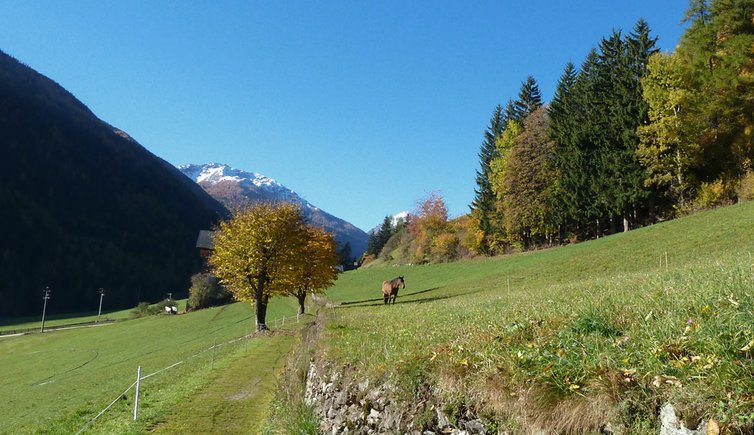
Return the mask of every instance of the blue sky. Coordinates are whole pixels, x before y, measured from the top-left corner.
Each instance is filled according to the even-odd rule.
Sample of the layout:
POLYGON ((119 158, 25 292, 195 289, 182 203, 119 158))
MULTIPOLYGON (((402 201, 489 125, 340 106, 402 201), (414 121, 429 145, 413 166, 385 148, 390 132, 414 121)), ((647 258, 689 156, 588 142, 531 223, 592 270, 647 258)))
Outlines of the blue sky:
POLYGON ((366 230, 380 223, 385 215, 415 208, 416 202, 434 190, 443 194, 452 217, 466 213, 474 194, 479 146, 493 108, 516 96, 521 83, 530 73, 537 79, 544 98, 549 101, 566 62, 580 63, 590 49, 615 28, 628 32, 641 16, 647 20, 663 51, 672 51, 684 29, 680 25, 688 0, 458 1, 140 1, 60 1, 6 0, 0 3, 0 48, 65 87, 104 120, 127 132, 153 153, 174 164, 218 162, 273 177, 319 207, 366 230))

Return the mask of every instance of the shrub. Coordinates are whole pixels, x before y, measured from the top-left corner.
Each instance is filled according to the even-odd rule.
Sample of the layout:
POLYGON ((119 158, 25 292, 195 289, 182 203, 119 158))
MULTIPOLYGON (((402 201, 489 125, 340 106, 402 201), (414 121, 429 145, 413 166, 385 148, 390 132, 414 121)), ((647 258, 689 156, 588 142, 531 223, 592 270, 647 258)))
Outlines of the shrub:
POLYGON ((129 317, 132 318, 138 318, 150 315, 155 315, 165 313, 165 306, 177 306, 176 302, 171 299, 165 299, 155 304, 151 305, 147 302, 141 302, 130 312, 129 317))
POLYGON ((754 172, 748 170, 745 175, 741 178, 740 182, 736 191, 737 195, 739 201, 747 201, 754 200, 754 172))
POLYGON ((147 302, 141 302, 130 312, 129 317, 132 318, 136 318, 143 317, 147 315, 149 315, 149 305, 151 305, 147 302))
POLYGON ((730 190, 722 180, 719 179, 710 183, 702 183, 700 187, 699 192, 693 203, 692 209, 696 210, 701 210, 714 208, 720 206, 726 205, 730 203, 730 190))
POLYGON ((362 256, 359 261, 362 266, 368 265, 370 263, 376 260, 377 258, 373 255, 366 252, 362 255, 362 256))
POLYGON ((465 215, 450 221, 452 230, 455 234, 458 241, 458 251, 457 256, 461 258, 469 258, 473 256, 477 252, 482 253, 482 243, 484 240, 484 233, 479 229, 477 224, 471 215, 465 215))
POLYGON ((192 309, 199 309, 226 304, 233 300, 233 295, 223 286, 219 283, 219 279, 210 273, 199 273, 191 277, 192 285, 189 291, 189 298, 187 304, 192 309))
POLYGON ((431 250, 433 260, 438 261, 450 261, 456 259, 458 251, 459 242, 455 235, 449 232, 438 234, 432 241, 431 250))

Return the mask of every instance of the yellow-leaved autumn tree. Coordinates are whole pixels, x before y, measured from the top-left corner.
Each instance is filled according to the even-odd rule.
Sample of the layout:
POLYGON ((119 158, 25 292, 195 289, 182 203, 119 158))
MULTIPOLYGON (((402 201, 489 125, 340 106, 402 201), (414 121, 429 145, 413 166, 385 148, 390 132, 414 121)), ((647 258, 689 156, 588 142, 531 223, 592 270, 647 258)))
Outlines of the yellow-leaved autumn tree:
POLYGON ((232 219, 221 224, 214 238, 215 249, 208 261, 214 273, 231 291, 237 300, 251 302, 255 305, 257 330, 268 330, 265 322, 268 300, 271 295, 287 295, 300 286, 300 276, 297 272, 306 243, 306 231, 299 207, 290 203, 272 204, 258 204, 236 213, 232 219))
POLYGON ((298 261, 295 270, 295 277, 297 284, 293 289, 293 295, 297 298, 299 305, 299 313, 304 315, 304 303, 308 292, 321 293, 337 279, 337 267, 339 260, 336 243, 332 235, 321 228, 308 225, 305 229, 306 242, 303 247, 303 252, 298 257, 298 261))

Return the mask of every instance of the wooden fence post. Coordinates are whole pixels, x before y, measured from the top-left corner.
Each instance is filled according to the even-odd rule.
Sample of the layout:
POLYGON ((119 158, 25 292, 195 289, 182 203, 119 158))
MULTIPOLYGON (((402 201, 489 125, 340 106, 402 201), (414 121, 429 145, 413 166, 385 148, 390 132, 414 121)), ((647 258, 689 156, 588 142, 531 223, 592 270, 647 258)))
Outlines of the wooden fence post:
POLYGON ((141 367, 139 366, 137 370, 137 377, 135 391, 134 409, 133 416, 134 421, 137 421, 138 411, 139 391, 140 387, 141 373, 141 367))

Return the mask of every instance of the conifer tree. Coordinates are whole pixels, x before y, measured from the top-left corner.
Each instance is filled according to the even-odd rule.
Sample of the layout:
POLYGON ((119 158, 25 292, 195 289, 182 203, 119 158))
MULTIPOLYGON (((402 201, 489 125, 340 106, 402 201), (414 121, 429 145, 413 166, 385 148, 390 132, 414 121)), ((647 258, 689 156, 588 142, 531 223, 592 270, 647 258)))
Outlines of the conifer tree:
POLYGON ((579 107, 576 100, 575 89, 578 73, 572 62, 568 62, 560 78, 552 101, 547 110, 548 112, 550 136, 554 142, 551 159, 553 166, 557 169, 559 174, 553 194, 553 214, 557 216, 557 221, 562 237, 564 232, 577 233, 575 226, 578 222, 577 210, 572 207, 578 206, 577 189, 572 188, 574 182, 573 178, 582 176, 582 163, 579 158, 579 147, 575 136, 578 129, 577 120, 577 114, 579 107))
POLYGON ((690 0, 690 4, 681 23, 692 22, 700 22, 706 24, 708 20, 709 14, 709 0, 690 0))
POLYGON ((476 182, 478 187, 475 191, 475 197, 470 207, 481 236, 477 247, 482 254, 491 254, 490 239, 495 230, 495 197, 490 179, 491 173, 490 163, 499 156, 497 148, 497 142, 504 131, 505 119, 502 107, 498 105, 493 112, 488 128, 484 131, 484 139, 479 151, 480 168, 476 173, 476 182))
POLYGON ((353 263, 352 248, 350 242, 346 241, 338 251, 339 264, 343 265, 345 269, 353 263))
POLYGON ((601 218, 595 198, 596 147, 595 142, 600 129, 595 120, 600 113, 594 109, 598 103, 597 90, 599 85, 597 80, 598 58, 597 52, 593 49, 588 54, 575 78, 570 77, 573 72, 564 73, 560 86, 562 90, 558 98, 562 98, 564 110, 558 112, 558 103, 552 117, 553 131, 558 133, 555 138, 556 146, 554 154, 554 162, 559 174, 557 193, 560 199, 558 203, 563 207, 562 211, 568 224, 567 233, 585 238, 589 232, 588 228, 596 228, 595 235, 599 234, 599 222, 596 226, 590 225, 601 218))
POLYGON ((366 255, 371 255, 375 256, 379 254, 378 247, 377 248, 378 242, 378 236, 376 231, 374 232, 370 232, 367 243, 367 248, 365 252, 366 255))
POLYGON ((559 143, 567 142, 574 129, 572 122, 574 117, 569 117, 573 111, 577 110, 573 97, 574 87, 578 73, 573 63, 569 61, 566 65, 556 87, 555 93, 548 109, 548 115, 550 119, 550 130, 554 140, 559 143))
POLYGON ((513 104, 513 112, 510 118, 519 122, 523 122, 524 119, 542 105, 541 94, 536 81, 533 76, 529 75, 523 83, 519 92, 518 99, 513 104))
POLYGON ((503 125, 505 126, 510 120, 514 119, 515 113, 515 106, 514 101, 509 99, 506 104, 504 111, 503 110, 504 118, 503 116, 504 121, 503 125))
POLYGON ((370 233, 368 241, 366 253, 375 257, 379 255, 384 246, 393 234, 392 218, 389 216, 385 216, 382 223, 379 228, 370 233))
POLYGON ((601 42, 598 67, 598 104, 592 118, 599 128, 595 141, 597 146, 595 181, 597 205, 613 232, 616 217, 622 218, 624 232, 630 228, 630 220, 636 220, 638 209, 644 204, 650 193, 644 185, 644 173, 636 154, 638 143, 637 127, 647 121, 647 105, 643 98, 640 80, 644 73, 649 56, 654 52, 655 39, 649 38, 649 28, 643 20, 637 24, 633 33, 624 39, 619 32, 615 32, 601 42))
POLYGON ((628 45, 629 66, 634 75, 631 79, 635 80, 640 79, 646 75, 647 65, 651 56, 658 51, 656 45, 658 38, 650 36, 651 30, 648 24, 644 19, 640 19, 636 24, 632 32, 627 37, 626 41, 628 45))

